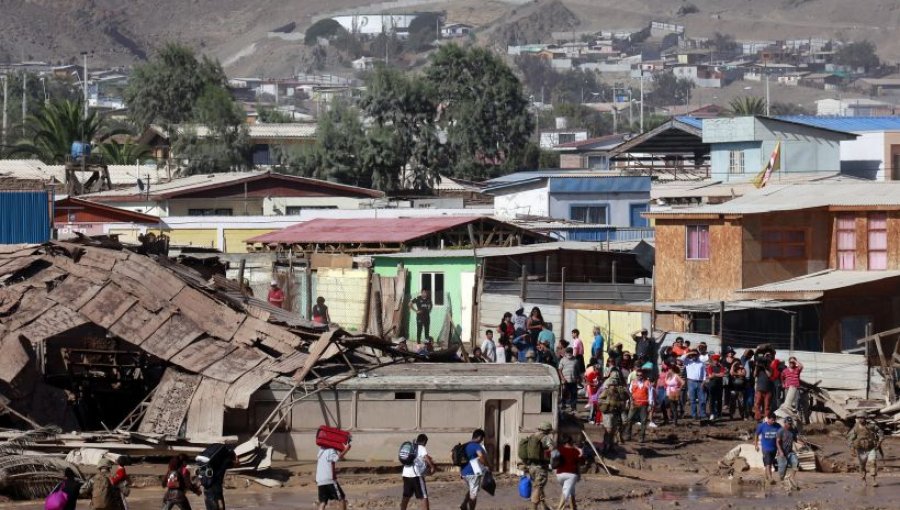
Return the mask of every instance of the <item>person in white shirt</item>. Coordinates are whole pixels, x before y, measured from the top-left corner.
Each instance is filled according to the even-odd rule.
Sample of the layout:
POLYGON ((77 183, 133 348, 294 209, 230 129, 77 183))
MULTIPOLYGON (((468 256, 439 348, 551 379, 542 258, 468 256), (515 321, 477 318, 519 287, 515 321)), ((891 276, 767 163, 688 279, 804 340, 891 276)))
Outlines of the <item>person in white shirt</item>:
POLYGON ((316 481, 318 488, 318 510, 324 510, 329 501, 333 500, 338 502, 343 510, 347 510, 347 503, 345 494, 336 479, 335 467, 335 463, 344 458, 351 448, 348 442, 340 452, 333 448, 320 448, 317 457, 316 481))
POLYGON ((493 340, 493 331, 489 329, 485 331, 485 339, 481 345, 481 350, 483 356, 486 361, 491 363, 495 363, 497 359, 497 352, 496 345, 493 340))
POLYGON ((401 510, 407 510, 409 501, 413 496, 420 501, 422 510, 429 510, 430 508, 425 480, 425 475, 435 472, 435 466, 425 447, 428 441, 427 435, 423 434, 419 434, 415 442, 417 446, 417 454, 414 462, 410 465, 403 467, 402 475, 403 479, 403 488, 401 504, 401 510))
POLYGON ((507 353, 511 346, 509 339, 501 339, 497 347, 496 352, 496 363, 507 363, 507 353))

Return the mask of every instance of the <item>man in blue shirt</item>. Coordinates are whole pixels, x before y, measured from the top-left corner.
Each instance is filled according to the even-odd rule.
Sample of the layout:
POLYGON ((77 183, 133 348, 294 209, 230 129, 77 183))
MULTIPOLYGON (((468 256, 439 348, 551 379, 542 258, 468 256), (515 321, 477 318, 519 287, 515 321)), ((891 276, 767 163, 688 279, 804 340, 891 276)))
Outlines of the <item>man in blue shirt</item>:
POLYGON ((775 482, 772 476, 772 471, 776 468, 777 446, 777 439, 778 433, 781 427, 776 421, 776 415, 771 411, 766 417, 764 421, 758 425, 755 432, 756 442, 756 450, 762 452, 764 468, 765 478, 767 484, 774 484, 775 482))
POLYGON ((538 335, 537 339, 538 343, 544 343, 548 345, 552 353, 555 349, 555 345, 556 341, 555 335, 552 330, 552 324, 545 322, 543 324, 543 328, 538 335))
POLYGON ((591 356, 601 361, 602 365, 604 340, 600 329, 597 325, 593 329, 594 339, 591 348, 591 356))
POLYGON ((477 429, 473 432, 471 441, 465 447, 466 456, 469 460, 469 463, 461 469, 461 477, 466 482, 467 490, 465 497, 460 507, 461 510, 475 510, 478 494, 480 490, 483 477, 485 472, 490 469, 487 459, 485 450, 482 444, 485 438, 485 432, 481 429, 477 429))
POLYGON ((532 353, 532 361, 534 358, 534 352, 530 342, 530 338, 528 334, 523 332, 523 333, 517 336, 513 339, 512 344, 516 347, 518 354, 518 362, 523 363, 528 362, 528 352, 532 353))

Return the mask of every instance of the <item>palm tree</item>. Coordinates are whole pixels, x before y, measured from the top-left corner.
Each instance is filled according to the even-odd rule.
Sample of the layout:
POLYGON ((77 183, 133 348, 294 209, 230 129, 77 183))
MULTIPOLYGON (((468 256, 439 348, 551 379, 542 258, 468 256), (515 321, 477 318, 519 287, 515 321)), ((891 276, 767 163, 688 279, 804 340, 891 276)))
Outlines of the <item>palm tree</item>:
POLYGON ((128 141, 124 143, 119 143, 113 140, 104 142, 98 147, 98 151, 103 157, 104 162, 111 165, 129 165, 133 164, 137 161, 143 161, 151 157, 151 153, 150 148, 145 145, 135 143, 128 141))
POLYGON ((764 99, 756 96, 745 96, 732 99, 729 104, 729 111, 736 116, 758 116, 766 114, 766 103, 764 99))
POLYGON ((103 135, 107 136, 113 133, 105 133, 105 119, 95 111, 84 116, 82 99, 74 100, 53 101, 43 107, 35 114, 28 117, 26 121, 26 138, 10 150, 10 155, 23 155, 35 157, 46 164, 62 164, 69 153, 73 142, 82 141, 89 142, 103 135))

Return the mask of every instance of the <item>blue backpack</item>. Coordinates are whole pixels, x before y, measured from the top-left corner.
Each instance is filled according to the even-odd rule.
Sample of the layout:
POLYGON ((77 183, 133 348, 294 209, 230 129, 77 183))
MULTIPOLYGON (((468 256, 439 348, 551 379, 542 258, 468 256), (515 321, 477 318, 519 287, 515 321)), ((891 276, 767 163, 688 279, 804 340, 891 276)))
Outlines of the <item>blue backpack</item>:
POLYGON ((520 497, 526 499, 530 499, 532 491, 532 482, 531 478, 527 475, 522 475, 520 479, 518 486, 518 490, 520 497))

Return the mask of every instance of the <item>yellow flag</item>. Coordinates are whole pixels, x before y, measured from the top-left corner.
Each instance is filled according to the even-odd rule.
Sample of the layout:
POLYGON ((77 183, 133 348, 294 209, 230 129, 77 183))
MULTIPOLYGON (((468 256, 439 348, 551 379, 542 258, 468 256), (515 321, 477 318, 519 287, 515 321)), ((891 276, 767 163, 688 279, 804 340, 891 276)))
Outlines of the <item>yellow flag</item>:
POLYGON ((773 172, 780 170, 780 150, 781 142, 779 141, 776 145, 767 164, 753 180, 753 182, 756 188, 761 188, 765 186, 770 178, 773 172))

